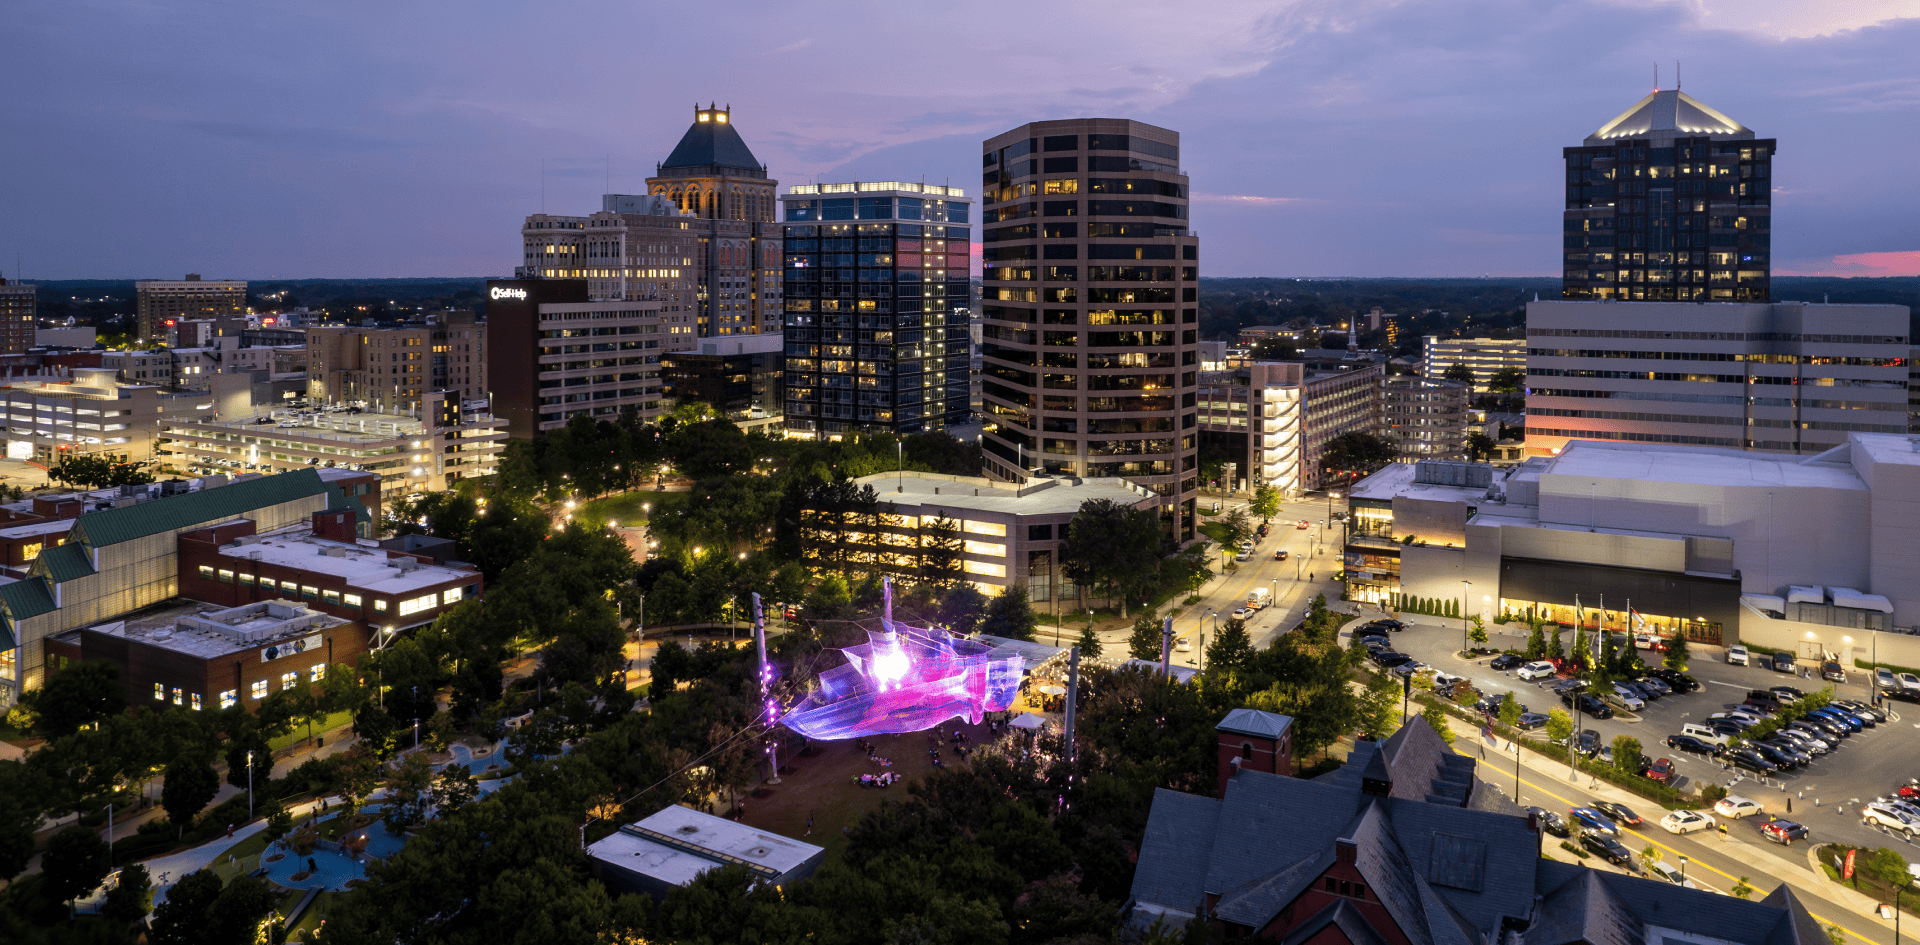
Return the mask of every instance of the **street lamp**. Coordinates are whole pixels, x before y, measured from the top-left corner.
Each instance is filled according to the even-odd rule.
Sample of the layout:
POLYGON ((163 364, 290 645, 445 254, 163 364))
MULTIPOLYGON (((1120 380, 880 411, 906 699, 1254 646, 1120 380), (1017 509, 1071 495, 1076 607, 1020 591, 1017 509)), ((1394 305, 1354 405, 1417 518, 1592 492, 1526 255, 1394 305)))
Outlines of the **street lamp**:
POLYGON ((1686 868, 1688 864, 1688 858, 1685 854, 1678 857, 1680 869, 1680 884, 1684 889, 1686 882, 1686 868))
POLYGON ((249 810, 249 819, 253 817, 254 805, 253 782, 253 759, 254 751, 249 749, 247 754, 248 776, 249 810))
POLYGON ((1196 629, 1200 651, 1196 657, 1196 667, 1202 670, 1204 666, 1205 620, 1210 616, 1217 616, 1217 611, 1210 608, 1206 614, 1199 615, 1196 621, 1196 629))

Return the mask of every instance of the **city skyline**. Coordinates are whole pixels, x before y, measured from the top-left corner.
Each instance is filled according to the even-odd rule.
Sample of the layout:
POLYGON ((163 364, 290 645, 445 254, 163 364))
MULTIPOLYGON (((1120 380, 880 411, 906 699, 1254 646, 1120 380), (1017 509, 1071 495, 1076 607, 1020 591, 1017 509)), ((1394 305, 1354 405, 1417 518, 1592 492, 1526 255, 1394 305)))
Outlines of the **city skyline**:
POLYGON ((1124 3, 1093 17, 1062 3, 1055 15, 1081 23, 1079 39, 1037 50, 1007 34, 961 35, 909 8, 869 8, 857 30, 826 30, 815 11, 736 3, 722 38, 693 44, 665 39, 703 29, 713 13, 595 6, 564 20, 505 5, 481 6, 456 22, 429 11, 222 11, 106 2, 22 10, 12 22, 20 52, 0 67, 14 88, 36 90, 14 109, 13 133, 33 143, 0 156, 0 268, 10 278, 268 278, 510 275, 519 250, 509 230, 531 213, 578 213, 605 193, 638 193, 685 129, 689 102, 730 104, 741 132, 783 187, 820 180, 927 180, 970 190, 980 138, 1026 121, 1092 117, 1136 119, 1181 132, 1194 178, 1193 230, 1209 238, 1208 276, 1546 276, 1559 272, 1558 149, 1630 106, 1683 62, 1687 92, 1790 145, 1777 166, 1775 275, 1920 274, 1920 246, 1906 222, 1920 207, 1920 187, 1898 171, 1919 127, 1920 83, 1905 52, 1920 35, 1910 2, 1862 2, 1831 10, 1780 2, 1514 2, 1467 11, 1432 0, 1395 4, 1211 4, 1148 30, 1124 3), (867 52, 959 43, 969 57, 882 75, 867 52))

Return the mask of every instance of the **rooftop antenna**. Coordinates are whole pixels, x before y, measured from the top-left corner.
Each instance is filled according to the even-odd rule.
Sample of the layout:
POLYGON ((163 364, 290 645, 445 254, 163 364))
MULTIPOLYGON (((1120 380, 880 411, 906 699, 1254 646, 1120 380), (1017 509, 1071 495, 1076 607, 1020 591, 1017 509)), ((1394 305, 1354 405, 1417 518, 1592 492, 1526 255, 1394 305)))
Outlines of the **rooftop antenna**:
POLYGON ((1681 61, 1676 59, 1676 91, 1680 90, 1683 86, 1681 75, 1681 61))
POLYGON ((542 214, 547 213, 546 200, 545 173, 546 160, 543 157, 541 164, 540 185, 542 214))

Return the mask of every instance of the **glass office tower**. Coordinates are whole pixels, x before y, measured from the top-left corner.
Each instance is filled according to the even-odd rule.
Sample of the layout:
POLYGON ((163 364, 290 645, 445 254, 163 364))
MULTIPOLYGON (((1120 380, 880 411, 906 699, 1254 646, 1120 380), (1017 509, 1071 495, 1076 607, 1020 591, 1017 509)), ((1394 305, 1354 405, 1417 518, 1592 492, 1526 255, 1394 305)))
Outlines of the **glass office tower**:
POLYGON ((969 421, 969 348, 970 202, 959 188, 898 182, 796 185, 783 195, 785 334, 785 417, 789 433, 831 438, 858 433, 914 433, 940 430, 969 421))

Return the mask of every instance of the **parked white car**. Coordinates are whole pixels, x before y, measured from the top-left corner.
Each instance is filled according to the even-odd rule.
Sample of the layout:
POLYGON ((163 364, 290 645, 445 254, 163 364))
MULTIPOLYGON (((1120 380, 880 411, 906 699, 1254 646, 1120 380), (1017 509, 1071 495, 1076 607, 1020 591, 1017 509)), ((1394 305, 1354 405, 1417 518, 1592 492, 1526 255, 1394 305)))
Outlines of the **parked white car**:
POLYGON ((1682 834, 1715 828, 1716 823, 1712 818, 1698 811, 1684 810, 1677 810, 1671 812, 1660 820, 1661 827, 1671 833, 1682 834))
POLYGON ((1613 686, 1613 695, 1617 701, 1631 711, 1641 711, 1644 707, 1644 700, 1629 688, 1616 682, 1613 686))
POLYGON ((1912 841, 1920 824, 1914 818, 1897 808, 1882 802, 1874 802, 1866 805, 1862 810, 1862 824, 1870 826, 1881 826, 1903 834, 1907 840, 1912 841))
POLYGON ((1742 665, 1749 665, 1749 651, 1744 645, 1735 644, 1728 649, 1726 659, 1729 664, 1742 665))
POLYGON ((1901 687, 1910 690, 1920 690, 1920 676, 1906 672, 1895 673, 1895 677, 1901 687))
POLYGON ((1688 888, 1698 888, 1696 883, 1686 878, 1677 870, 1669 866, 1663 859, 1653 863, 1649 869, 1650 877, 1688 888))
POLYGON ((1714 807, 1715 812, 1731 819, 1738 819, 1762 813, 1762 808, 1757 802, 1742 796, 1730 795, 1717 802, 1714 807))
POLYGON ((1545 678, 1551 678, 1556 675, 1556 670, 1552 663, 1544 661, 1535 661, 1524 665, 1516 671, 1516 675, 1523 680, 1535 680, 1545 678))
POLYGON ((1901 688, 1892 671, 1881 667, 1875 669, 1875 677, 1878 688, 1884 690, 1901 688))

